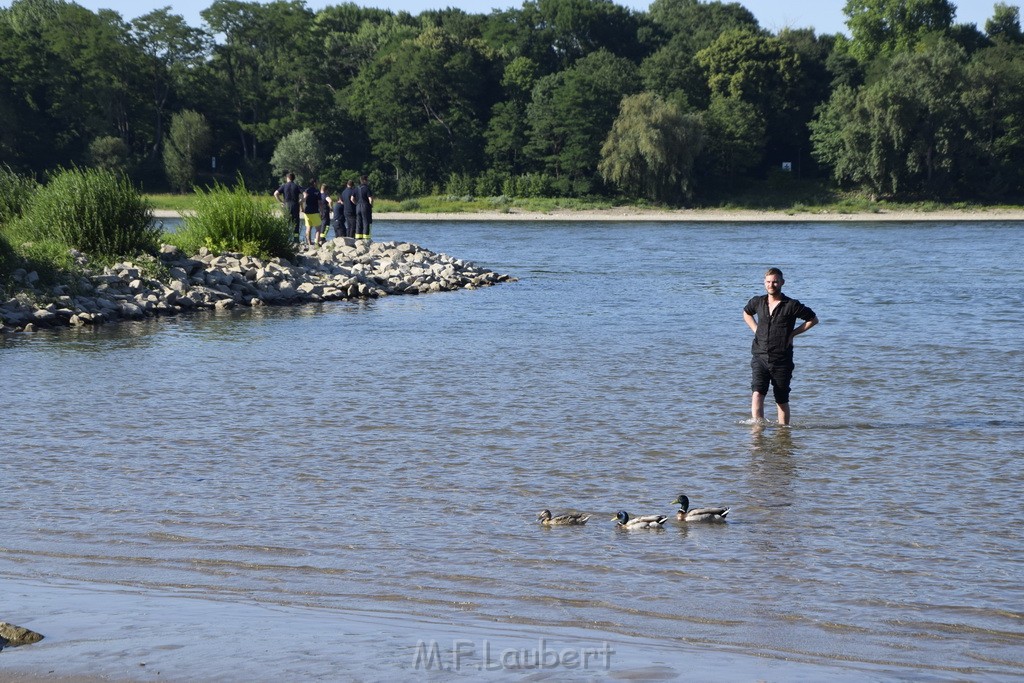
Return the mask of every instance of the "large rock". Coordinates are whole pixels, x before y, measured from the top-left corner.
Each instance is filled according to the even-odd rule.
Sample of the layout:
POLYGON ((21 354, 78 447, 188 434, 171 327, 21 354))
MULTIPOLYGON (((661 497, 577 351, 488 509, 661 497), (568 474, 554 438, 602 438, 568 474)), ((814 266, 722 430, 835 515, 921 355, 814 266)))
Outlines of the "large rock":
POLYGON ((42 640, 44 636, 29 629, 11 624, 6 622, 0 622, 0 649, 5 646, 18 646, 36 643, 42 640))

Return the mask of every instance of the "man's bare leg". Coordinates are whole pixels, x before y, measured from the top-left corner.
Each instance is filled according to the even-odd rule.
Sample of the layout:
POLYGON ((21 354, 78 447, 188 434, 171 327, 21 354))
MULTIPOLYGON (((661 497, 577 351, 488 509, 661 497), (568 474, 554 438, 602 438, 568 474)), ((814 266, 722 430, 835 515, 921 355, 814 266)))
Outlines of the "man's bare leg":
POLYGON ((790 425, 790 412, 789 403, 784 404, 777 404, 778 421, 780 425, 790 425))
POLYGON ((751 406, 751 417, 756 421, 764 421, 764 407, 765 395, 758 392, 753 392, 751 406))

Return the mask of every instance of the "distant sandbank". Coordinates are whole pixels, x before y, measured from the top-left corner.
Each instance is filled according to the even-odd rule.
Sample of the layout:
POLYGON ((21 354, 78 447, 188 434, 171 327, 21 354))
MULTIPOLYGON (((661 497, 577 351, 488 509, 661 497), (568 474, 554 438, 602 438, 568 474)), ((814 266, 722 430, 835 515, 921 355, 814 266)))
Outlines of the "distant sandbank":
MULTIPOLYGON (((850 222, 971 221, 1024 221, 1024 209, 1008 208, 996 208, 980 210, 888 211, 848 213, 830 212, 795 212, 755 210, 695 209, 663 210, 622 208, 579 210, 558 210, 549 212, 507 211, 452 213, 396 212, 376 212, 373 218, 378 221, 470 221, 474 222, 493 221, 621 221, 626 220, 680 222, 850 222)), ((153 213, 159 218, 179 217, 178 211, 158 210, 153 213)))

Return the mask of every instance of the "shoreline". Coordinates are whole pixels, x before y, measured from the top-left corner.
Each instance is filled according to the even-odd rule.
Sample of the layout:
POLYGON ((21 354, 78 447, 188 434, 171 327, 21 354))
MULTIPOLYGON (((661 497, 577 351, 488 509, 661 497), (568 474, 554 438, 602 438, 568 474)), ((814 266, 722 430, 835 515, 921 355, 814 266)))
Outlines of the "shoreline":
MULTIPOLYGON (((466 222, 502 221, 533 222, 585 221, 604 222, 629 220, 649 222, 908 222, 931 221, 941 222, 1024 221, 1024 209, 946 210, 924 212, 910 211, 889 211, 846 213, 789 212, 766 210, 689 209, 667 210, 640 209, 622 207, 610 209, 562 210, 547 212, 532 212, 513 209, 507 212, 499 211, 442 213, 378 211, 374 216, 374 221, 433 221, 466 222)), ((155 218, 179 218, 181 212, 159 209, 154 211, 155 218)))
POLYGON ((907 674, 918 667, 853 660, 837 663, 809 653, 775 652, 708 643, 653 639, 591 627, 481 620, 470 614, 429 617, 405 614, 399 605, 377 611, 327 609, 309 605, 280 604, 203 594, 183 587, 177 590, 59 580, 52 582, 3 575, 7 592, 4 619, 24 625, 45 635, 41 642, 0 651, 0 681, 24 680, 87 683, 95 681, 123 681, 432 680, 527 679, 543 674, 562 680, 675 680, 683 676, 712 680, 735 678, 810 679, 821 681, 850 681, 907 674))

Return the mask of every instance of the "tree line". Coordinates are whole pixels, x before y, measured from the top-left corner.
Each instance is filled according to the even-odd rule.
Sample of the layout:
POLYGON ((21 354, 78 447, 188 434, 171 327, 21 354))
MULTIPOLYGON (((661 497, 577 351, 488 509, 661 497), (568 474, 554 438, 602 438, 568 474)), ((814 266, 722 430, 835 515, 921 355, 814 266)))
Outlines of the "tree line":
POLYGON ((402 197, 434 193, 525 196, 619 196, 675 204, 706 200, 764 178, 815 178, 882 197, 992 200, 1019 197, 1024 182, 1024 44, 1018 7, 997 2, 985 27, 955 23, 955 6, 947 0, 848 0, 844 9, 849 34, 816 34, 813 29, 764 30, 741 3, 656 0, 642 13, 602 0, 526 0, 520 7, 474 15, 453 8, 412 14, 341 4, 313 12, 300 0, 263 3, 217 0, 201 13, 204 25, 194 28, 168 7, 128 20, 110 10, 92 12, 65 0, 16 0, 0 12, 0 164, 38 176, 73 165, 123 170, 150 190, 242 176, 253 187, 269 187, 284 168, 335 182, 368 172, 379 192, 402 197))

